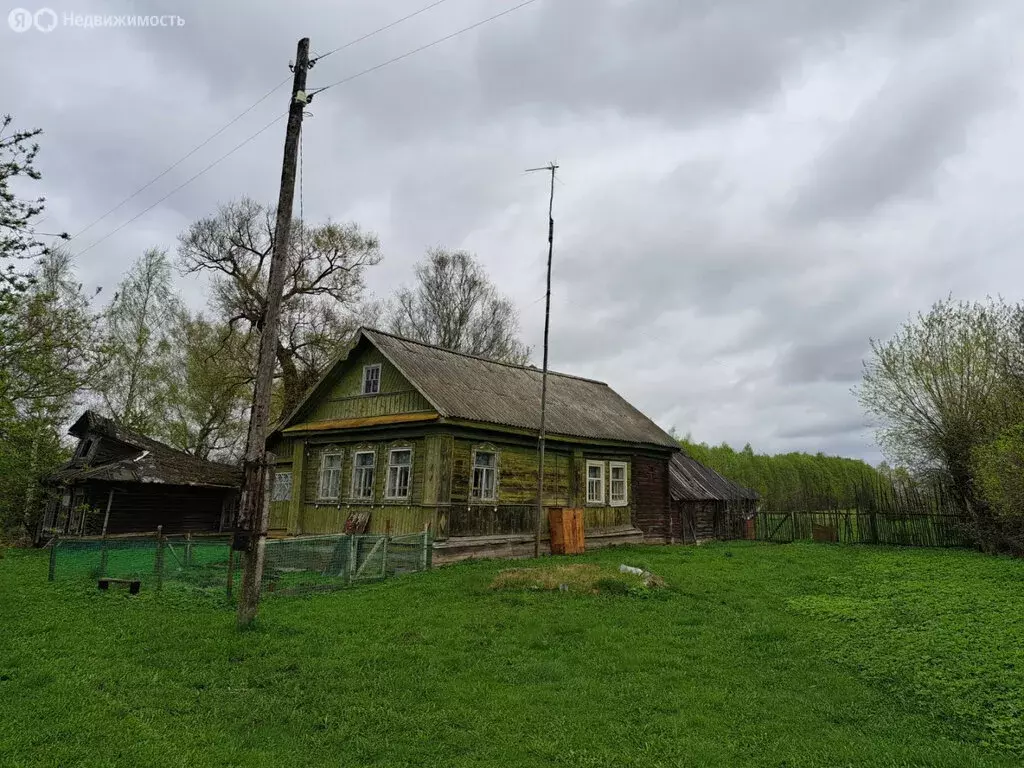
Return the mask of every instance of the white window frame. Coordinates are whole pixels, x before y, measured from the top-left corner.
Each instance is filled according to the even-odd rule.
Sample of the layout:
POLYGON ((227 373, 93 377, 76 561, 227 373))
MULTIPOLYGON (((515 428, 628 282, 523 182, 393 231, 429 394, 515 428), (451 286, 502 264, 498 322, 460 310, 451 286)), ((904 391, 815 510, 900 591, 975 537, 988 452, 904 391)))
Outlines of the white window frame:
POLYGON ((292 474, 291 470, 275 471, 273 490, 272 488, 272 502, 290 502, 292 498, 293 487, 292 474), (287 496, 283 498, 279 498, 281 494, 282 478, 287 476, 287 496))
POLYGON ((381 383, 381 364, 372 364, 363 366, 361 389, 361 395, 375 395, 380 393, 381 383), (375 370, 377 375, 375 379, 376 387, 375 391, 369 391, 367 385, 370 380, 368 377, 369 372, 375 370))
POLYGON ((627 506, 629 494, 628 487, 628 462, 609 462, 608 483, 609 505, 615 507, 627 506), (617 500, 614 493, 614 485, 616 481, 614 478, 614 471, 621 468, 623 475, 622 479, 623 489, 623 493, 622 498, 617 500))
POLYGON ((604 461, 588 460, 586 463, 586 473, 585 477, 586 483, 586 503, 589 505, 605 505, 605 494, 606 474, 604 461), (600 481, 600 494, 598 498, 592 498, 590 491, 590 480, 591 482, 590 471, 591 467, 597 467, 601 470, 600 481))
POLYGON ((320 464, 317 482, 317 499, 320 501, 337 501, 341 496, 343 466, 344 460, 343 451, 339 450, 328 450, 321 453, 320 464), (337 474, 337 488, 335 495, 328 495, 324 493, 325 472, 329 472, 337 474), (329 469, 325 466, 329 457, 338 457, 339 462, 337 467, 329 469))
POLYGON ((376 479, 376 451, 364 449, 352 451, 352 472, 349 498, 353 500, 373 502, 374 498, 376 479), (372 472, 369 496, 357 496, 356 493, 358 487, 356 481, 357 473, 370 468, 372 472), (359 467, 357 458, 361 455, 369 455, 373 457, 373 462, 367 467, 359 467))
POLYGON ((405 500, 409 499, 411 495, 413 475, 413 450, 411 446, 400 446, 389 449, 388 457, 388 466, 385 487, 385 499, 392 500, 405 500), (393 486, 392 481, 393 474, 396 478, 402 469, 406 469, 408 474, 404 494, 398 494, 392 492, 397 485, 397 481, 393 486), (395 453, 406 452, 409 454, 409 464, 394 464, 393 458, 395 453))
MULTIPOLYGON (((470 502, 493 503, 498 500, 498 473, 499 453, 496 449, 488 448, 473 450, 469 492, 470 502), (490 471, 494 480, 491 485, 492 495, 488 496, 482 495, 478 496, 474 495, 476 473, 478 468, 485 472, 490 471), (489 466, 477 467, 477 457, 481 454, 487 454, 493 456, 493 463, 489 466)), ((486 486, 486 483, 481 483, 481 493, 486 486)))

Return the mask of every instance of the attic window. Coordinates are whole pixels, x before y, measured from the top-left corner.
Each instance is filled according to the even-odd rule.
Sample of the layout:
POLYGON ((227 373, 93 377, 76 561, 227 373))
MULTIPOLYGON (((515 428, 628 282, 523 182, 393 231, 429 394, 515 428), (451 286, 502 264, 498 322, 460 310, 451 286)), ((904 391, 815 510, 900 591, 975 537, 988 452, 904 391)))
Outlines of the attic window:
POLYGON ((379 363, 374 365, 368 365, 363 367, 362 394, 366 395, 379 393, 380 389, 380 385, 381 367, 379 363))
POLYGON ((94 438, 86 438, 82 440, 79 451, 79 457, 87 459, 95 443, 94 438))

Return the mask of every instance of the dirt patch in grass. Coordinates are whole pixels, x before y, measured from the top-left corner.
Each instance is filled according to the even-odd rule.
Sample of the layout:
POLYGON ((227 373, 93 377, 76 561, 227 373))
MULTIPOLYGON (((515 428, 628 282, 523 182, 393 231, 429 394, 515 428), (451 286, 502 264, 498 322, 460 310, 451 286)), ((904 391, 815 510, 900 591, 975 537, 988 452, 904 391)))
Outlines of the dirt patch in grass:
POLYGON ((593 594, 617 594, 626 595, 647 593, 652 590, 664 588, 665 584, 661 578, 650 574, 646 576, 620 572, 617 568, 592 564, 568 564, 561 565, 507 569, 499 572, 490 585, 493 590, 566 591, 593 594))

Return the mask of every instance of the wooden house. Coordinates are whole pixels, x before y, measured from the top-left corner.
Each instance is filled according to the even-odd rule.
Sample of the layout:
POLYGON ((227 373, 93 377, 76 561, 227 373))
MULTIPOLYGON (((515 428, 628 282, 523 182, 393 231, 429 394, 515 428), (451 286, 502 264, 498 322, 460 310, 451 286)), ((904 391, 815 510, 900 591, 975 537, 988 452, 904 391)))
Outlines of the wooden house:
MULTIPOLYGON (((293 412, 280 423, 267 442, 277 461, 271 501, 270 535, 279 536, 340 532, 353 525, 373 532, 412 533, 429 526, 435 538, 435 559, 450 559, 477 554, 526 554, 532 552, 537 490, 541 370, 462 354, 370 329, 361 329, 342 355, 293 412)), ((588 547, 646 540, 665 541, 670 505, 670 460, 680 450, 676 441, 604 383, 549 371, 544 506, 583 508, 588 547)))
POLYGON ((162 526, 164 533, 215 532, 229 528, 235 511, 241 479, 241 471, 233 466, 201 460, 157 441, 122 427, 112 420, 87 410, 68 431, 79 440, 73 457, 46 480, 53 493, 40 526, 39 537, 44 538, 55 533, 88 535, 151 532, 162 526))

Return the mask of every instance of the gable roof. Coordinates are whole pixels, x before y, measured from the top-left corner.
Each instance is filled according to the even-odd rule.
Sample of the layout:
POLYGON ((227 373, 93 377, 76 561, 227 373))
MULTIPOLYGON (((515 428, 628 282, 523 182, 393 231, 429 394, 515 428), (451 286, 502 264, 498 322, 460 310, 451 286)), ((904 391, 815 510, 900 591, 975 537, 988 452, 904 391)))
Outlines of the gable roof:
MULTIPOLYGON (((322 391, 333 370, 342 364, 363 339, 372 344, 426 399, 443 419, 464 420, 539 431, 542 371, 535 367, 509 364, 449 350, 369 328, 361 328, 344 355, 331 366, 331 371, 316 385, 282 425, 290 424, 322 391)), ((678 442, 604 383, 549 370, 547 383, 546 430, 550 434, 588 439, 597 439, 678 449, 678 442)))
POLYGON ((728 501, 745 500, 754 501, 760 498, 756 492, 726 478, 714 470, 693 459, 683 451, 672 456, 669 466, 670 480, 670 498, 675 501, 728 501))
POLYGON ((202 460, 139 433, 126 429, 113 420, 88 410, 69 428, 69 434, 80 439, 92 436, 112 439, 129 448, 129 455, 94 465, 83 464, 80 460, 72 459, 49 476, 51 481, 68 482, 79 480, 97 480, 113 482, 134 482, 223 487, 240 487, 242 477, 241 470, 235 466, 202 460))

